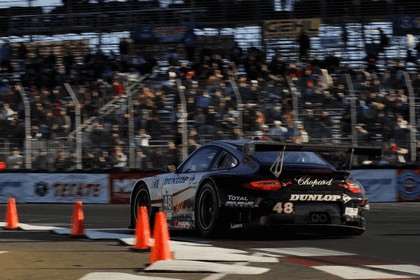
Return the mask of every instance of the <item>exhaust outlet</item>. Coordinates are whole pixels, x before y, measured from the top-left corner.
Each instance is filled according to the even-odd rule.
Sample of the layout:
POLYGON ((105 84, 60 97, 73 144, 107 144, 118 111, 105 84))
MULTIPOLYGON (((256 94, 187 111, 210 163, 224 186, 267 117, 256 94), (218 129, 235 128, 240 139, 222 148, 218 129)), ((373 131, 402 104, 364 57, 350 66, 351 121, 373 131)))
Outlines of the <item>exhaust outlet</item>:
POLYGON ((319 222, 323 223, 327 222, 328 218, 326 214, 320 214, 319 217, 319 222))
POLYGON ((310 219, 312 223, 313 222, 315 223, 319 221, 320 216, 317 214, 314 213, 310 215, 310 219))

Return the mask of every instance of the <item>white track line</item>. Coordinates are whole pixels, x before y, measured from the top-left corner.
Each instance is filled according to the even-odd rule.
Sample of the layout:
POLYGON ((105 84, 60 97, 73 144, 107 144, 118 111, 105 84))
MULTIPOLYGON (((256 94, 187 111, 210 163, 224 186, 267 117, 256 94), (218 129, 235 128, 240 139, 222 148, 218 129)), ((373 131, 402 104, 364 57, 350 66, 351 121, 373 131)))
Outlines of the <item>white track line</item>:
POLYGON ((209 273, 232 274, 242 274, 253 275, 267 273, 270 269, 265 268, 253 267, 239 265, 227 264, 223 264, 207 262, 192 261, 176 260, 170 260, 168 261, 158 261, 153 263, 144 269, 145 271, 154 272, 159 271, 163 271, 167 272, 171 271, 176 272, 198 272, 209 273))
POLYGON ((176 278, 166 278, 158 277, 144 276, 125 273, 109 272, 92 272, 94 273, 89 273, 85 275, 81 278, 78 280, 105 280, 103 279, 110 280, 180 280, 176 278))
POLYGON ((401 273, 394 273, 382 271, 375 270, 371 268, 367 267, 362 267, 340 266, 312 266, 312 268, 323 271, 330 274, 340 277, 344 279, 351 279, 355 280, 360 279, 397 279, 412 278, 412 276, 404 275, 399 274, 401 273))
POLYGON ((326 249, 311 247, 299 247, 293 248, 255 248, 251 250, 253 250, 264 253, 268 255, 281 257, 292 256, 308 257, 319 256, 341 256, 354 255, 356 254, 326 249))
POLYGON ((401 272, 405 273, 414 274, 420 276, 420 266, 414 265, 405 264, 393 265, 388 264, 386 265, 366 265, 369 267, 376 268, 384 270, 388 270, 401 272))

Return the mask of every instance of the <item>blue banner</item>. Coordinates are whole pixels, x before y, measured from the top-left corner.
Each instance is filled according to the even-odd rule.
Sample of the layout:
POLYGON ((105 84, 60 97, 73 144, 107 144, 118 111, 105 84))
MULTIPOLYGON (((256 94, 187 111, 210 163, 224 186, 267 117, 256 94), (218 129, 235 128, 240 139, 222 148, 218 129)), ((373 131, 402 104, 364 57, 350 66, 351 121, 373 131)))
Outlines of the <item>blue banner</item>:
POLYGON ((403 36, 407 34, 420 34, 420 16, 404 15, 395 15, 397 16, 393 16, 393 35, 396 36, 403 36))
POLYGON ((131 38, 136 41, 140 42, 151 43, 174 43, 183 42, 186 34, 193 29, 193 24, 189 23, 179 24, 181 25, 169 26, 136 26, 131 32, 131 38))
POLYGON ((351 177, 355 179, 360 182, 363 186, 366 192, 366 196, 370 202, 397 202, 396 183, 396 173, 397 173, 395 169, 368 169, 364 170, 351 170, 351 177))

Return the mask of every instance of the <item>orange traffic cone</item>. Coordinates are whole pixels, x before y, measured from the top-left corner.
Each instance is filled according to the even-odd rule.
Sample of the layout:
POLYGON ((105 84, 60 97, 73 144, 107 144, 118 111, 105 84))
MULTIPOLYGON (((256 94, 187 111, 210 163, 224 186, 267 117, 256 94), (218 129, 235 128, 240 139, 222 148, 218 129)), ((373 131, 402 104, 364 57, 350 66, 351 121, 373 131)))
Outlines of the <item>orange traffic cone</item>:
POLYGON ((170 246, 169 232, 165 212, 157 212, 155 215, 155 224, 153 233, 154 243, 151 249, 150 260, 150 264, 160 260, 173 260, 173 257, 170 246))
POLYGON ((17 211, 15 199, 13 198, 9 198, 6 210, 6 229, 14 229, 18 228, 18 224, 19 224, 17 211))
POLYGON ((83 236, 84 234, 84 216, 82 206, 82 201, 76 201, 73 213, 72 221, 71 234, 73 236, 83 236))
POLYGON ((135 249, 143 250, 151 248, 150 247, 151 235, 150 231, 150 227, 148 215, 146 206, 141 206, 138 208, 137 221, 135 232, 135 235, 136 241, 133 247, 135 249))

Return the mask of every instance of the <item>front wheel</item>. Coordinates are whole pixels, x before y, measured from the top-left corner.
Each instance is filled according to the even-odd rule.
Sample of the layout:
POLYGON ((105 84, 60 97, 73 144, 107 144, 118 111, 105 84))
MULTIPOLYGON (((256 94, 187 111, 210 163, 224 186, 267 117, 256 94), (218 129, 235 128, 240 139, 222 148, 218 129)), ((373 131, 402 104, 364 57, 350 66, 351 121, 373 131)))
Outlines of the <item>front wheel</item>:
POLYGON ((207 181, 199 191, 197 196, 196 205, 196 225, 198 230, 203 237, 214 237, 220 233, 223 226, 223 221, 221 221, 220 212, 219 199, 216 188, 213 183, 207 181))
POLYGON ((131 205, 131 228, 135 228, 137 221, 138 208, 141 206, 145 206, 147 209, 149 220, 151 226, 152 228, 152 223, 153 224, 151 219, 153 218, 152 213, 151 201, 150 194, 146 186, 143 182, 135 191, 131 205))

